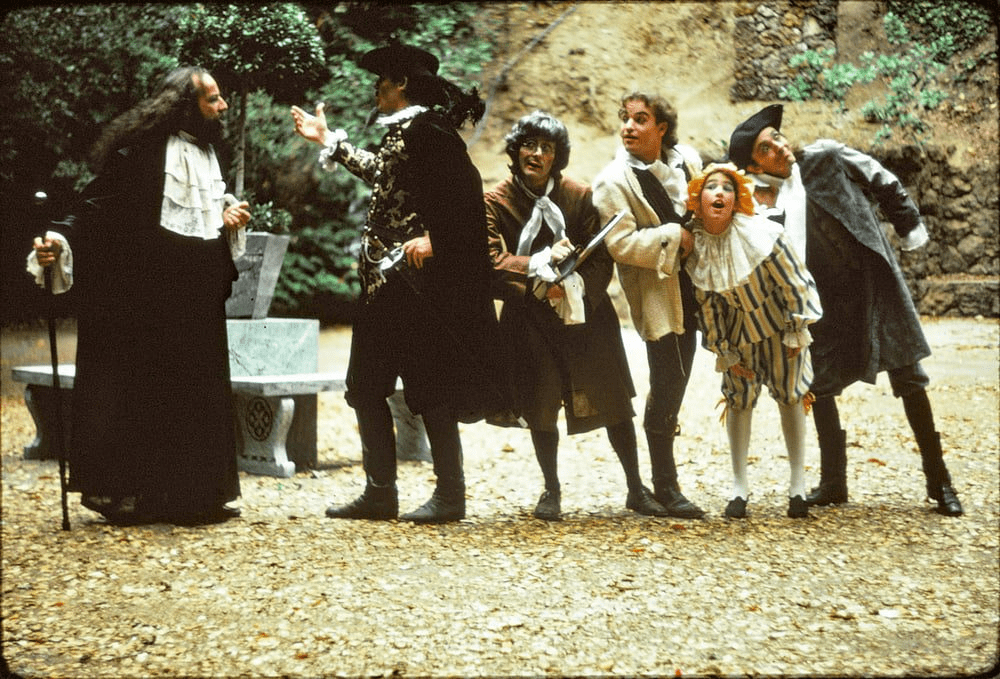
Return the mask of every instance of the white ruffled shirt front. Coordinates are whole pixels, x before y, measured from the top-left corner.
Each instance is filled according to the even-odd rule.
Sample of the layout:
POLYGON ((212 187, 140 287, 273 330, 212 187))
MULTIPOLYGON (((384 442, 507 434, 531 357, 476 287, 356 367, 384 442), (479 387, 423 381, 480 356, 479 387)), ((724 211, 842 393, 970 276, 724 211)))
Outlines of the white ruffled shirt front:
POLYGON ((183 132, 168 139, 166 151, 164 193, 159 224, 164 228, 181 235, 211 240, 225 233, 234 259, 244 254, 246 246, 246 227, 230 231, 224 229, 222 215, 226 208, 239 202, 232 194, 226 193, 225 184, 216 155, 210 148, 203 148, 196 144, 188 134, 183 132))
MULTIPOLYGON (((214 151, 198 146, 187 133, 181 132, 168 138, 166 150, 164 190, 160 226, 180 235, 212 240, 225 233, 233 259, 245 254, 246 245, 246 230, 243 226, 233 231, 224 229, 222 215, 226 208, 239 202, 233 195, 225 192, 225 183, 214 151)), ((68 291, 73 285, 73 255, 70 245, 64 235, 50 230, 45 237, 57 241, 63 246, 60 257, 52 267, 52 293, 59 294, 68 291)), ((36 252, 32 250, 27 259, 27 270, 39 285, 44 285, 44 268, 38 264, 36 252)))

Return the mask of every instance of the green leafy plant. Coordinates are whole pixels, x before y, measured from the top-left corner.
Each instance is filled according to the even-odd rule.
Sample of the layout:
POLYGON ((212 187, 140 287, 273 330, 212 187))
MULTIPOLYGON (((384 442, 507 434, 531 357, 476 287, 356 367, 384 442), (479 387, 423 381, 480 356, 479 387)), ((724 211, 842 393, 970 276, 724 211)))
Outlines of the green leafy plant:
MULTIPOLYGON (((466 89, 479 84, 482 66, 490 60, 495 41, 481 3, 389 3, 372 1, 317 4, 284 3, 180 4, 173 3, 45 5, 16 8, 4 14, 0 42, 0 95, 5 103, 0 125, 0 226, 5 243, 30 243, 38 225, 24 218, 35 190, 46 190, 53 217, 73 213, 77 190, 91 179, 86 154, 105 124, 152 93, 161 77, 181 63, 203 65, 212 72, 232 107, 225 117, 229 148, 219 149, 230 188, 237 188, 242 171, 245 197, 254 208, 253 228, 292 235, 271 313, 317 317, 328 323, 347 320, 358 293, 356 247, 370 189, 343 169, 332 173, 318 170, 315 147, 296 137, 287 106, 293 102, 309 109, 324 100, 330 125, 347 129, 352 143, 364 148, 376 145, 383 130, 364 125, 373 103, 373 76, 356 65, 362 54, 393 36, 436 53, 441 62, 441 74, 466 89)), ((14 245, 3 255, 2 321, 36 312, 25 305, 33 290, 23 272, 23 252, 14 245)))
POLYGON ((801 101, 815 97, 842 104, 847 93, 855 84, 866 84, 878 79, 885 83, 888 89, 886 96, 866 102, 860 109, 866 120, 881 124, 873 140, 879 144, 896 135, 921 143, 930 126, 920 114, 938 107, 948 97, 936 83, 946 67, 939 59, 954 53, 955 37, 949 33, 943 33, 927 44, 915 40, 904 21, 892 12, 885 15, 883 22, 889 48, 887 53, 866 52, 860 56, 860 65, 848 63, 835 63, 835 50, 808 51, 790 58, 789 65, 799 70, 795 79, 779 93, 782 98, 801 101))

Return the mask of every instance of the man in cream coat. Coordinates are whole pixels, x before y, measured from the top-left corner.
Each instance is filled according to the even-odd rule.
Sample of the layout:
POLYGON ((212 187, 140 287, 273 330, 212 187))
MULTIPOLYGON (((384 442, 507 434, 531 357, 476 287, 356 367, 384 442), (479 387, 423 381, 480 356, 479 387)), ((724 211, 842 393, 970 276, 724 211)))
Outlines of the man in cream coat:
POLYGON ((635 92, 623 98, 620 109, 622 148, 594 181, 592 196, 604 222, 623 209, 627 213, 606 238, 607 249, 616 263, 619 279, 629 304, 633 324, 646 344, 650 382, 643 423, 649 448, 655 499, 665 507, 671 517, 700 519, 705 513, 681 494, 674 457, 674 439, 680 431, 678 415, 691 370, 696 344, 695 306, 691 283, 680 262, 692 250, 693 235, 682 227, 691 215, 685 211, 688 179, 702 169, 702 161, 696 150, 676 143, 677 114, 669 103, 659 96, 635 92))

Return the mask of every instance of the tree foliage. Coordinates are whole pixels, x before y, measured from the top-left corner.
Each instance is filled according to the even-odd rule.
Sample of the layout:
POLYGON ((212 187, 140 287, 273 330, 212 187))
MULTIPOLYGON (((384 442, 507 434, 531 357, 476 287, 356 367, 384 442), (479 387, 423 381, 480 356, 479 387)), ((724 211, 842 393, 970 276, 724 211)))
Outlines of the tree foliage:
POLYGON ((473 3, 407 4, 376 2, 341 2, 333 4, 113 4, 47 5, 13 10, 6 13, 0 38, 0 64, 6 73, 0 84, 5 109, 0 117, 0 214, 4 247, 2 322, 39 311, 24 301, 37 293, 23 272, 23 259, 38 225, 26 219, 35 189, 49 192, 51 216, 70 213, 75 192, 91 178, 84 159, 104 124, 151 93, 162 76, 181 63, 205 65, 218 80, 228 100, 245 87, 247 105, 227 114, 227 139, 239 148, 237 115, 245 110, 246 197, 254 206, 253 228, 292 234, 272 314, 317 316, 330 321, 343 320, 358 292, 355 250, 369 189, 345 171, 322 173, 316 167, 316 148, 295 136, 288 109, 289 102, 311 108, 317 100, 325 101, 331 126, 348 129, 352 142, 363 147, 377 143, 381 131, 364 125, 372 104, 373 76, 356 66, 359 56, 392 36, 434 52, 441 60, 441 74, 465 88, 477 85, 481 67, 491 58, 491 37, 476 18, 481 6, 473 3))

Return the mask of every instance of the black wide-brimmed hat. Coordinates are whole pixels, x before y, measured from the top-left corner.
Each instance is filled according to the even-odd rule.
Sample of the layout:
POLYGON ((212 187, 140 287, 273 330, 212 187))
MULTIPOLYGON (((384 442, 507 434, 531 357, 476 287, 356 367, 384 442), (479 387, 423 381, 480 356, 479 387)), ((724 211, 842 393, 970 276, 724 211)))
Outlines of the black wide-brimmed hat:
POLYGON ((766 107, 738 125, 731 135, 728 152, 729 158, 738 168, 745 169, 752 161, 752 152, 754 144, 761 131, 768 127, 780 130, 783 112, 783 104, 774 104, 766 107))
POLYGON ((362 56, 359 63, 362 68, 381 76, 387 73, 409 75, 436 75, 440 61, 434 55, 422 49, 402 44, 394 38, 388 45, 369 51, 362 56))

